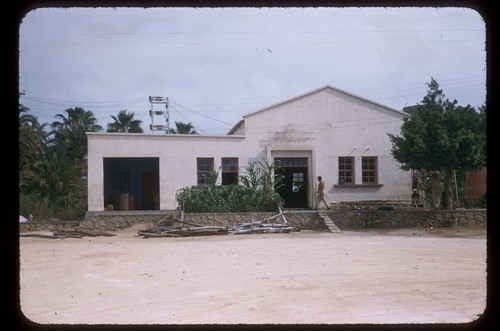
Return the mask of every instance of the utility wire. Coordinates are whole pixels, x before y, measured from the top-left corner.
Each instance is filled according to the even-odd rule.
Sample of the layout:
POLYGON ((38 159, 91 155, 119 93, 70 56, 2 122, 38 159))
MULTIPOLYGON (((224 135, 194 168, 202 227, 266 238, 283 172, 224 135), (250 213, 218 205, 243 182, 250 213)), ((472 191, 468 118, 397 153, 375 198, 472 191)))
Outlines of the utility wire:
POLYGON ((233 124, 219 120, 215 118, 210 117, 201 113, 188 108, 184 106, 178 104, 172 101, 169 102, 172 103, 177 106, 187 110, 188 111, 192 112, 203 117, 210 119, 217 122, 231 126, 235 125, 233 124))
MULTIPOLYGON (((170 108, 173 110, 178 114, 188 121, 188 123, 189 123, 195 127, 196 131, 200 133, 207 133, 199 127, 193 122, 189 119, 183 114, 170 104, 170 108)), ((171 102, 170 100, 169 102, 171 102)))
POLYGON ((484 30, 479 28, 461 29, 460 28, 454 29, 437 28, 435 29, 402 29, 370 30, 350 30, 320 31, 222 31, 200 32, 184 32, 180 31, 162 32, 113 32, 91 33, 34 33, 22 34, 22 36, 34 36, 38 37, 45 36, 121 36, 134 35, 138 36, 159 35, 183 35, 181 36, 191 35, 246 35, 295 34, 331 34, 354 33, 391 33, 414 32, 484 32, 484 30))

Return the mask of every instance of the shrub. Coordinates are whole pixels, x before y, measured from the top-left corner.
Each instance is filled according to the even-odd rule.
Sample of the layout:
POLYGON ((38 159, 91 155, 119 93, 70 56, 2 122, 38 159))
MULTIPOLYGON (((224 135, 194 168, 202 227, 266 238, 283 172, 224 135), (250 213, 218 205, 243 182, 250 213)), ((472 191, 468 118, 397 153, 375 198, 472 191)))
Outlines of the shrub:
POLYGON ((283 180, 283 176, 275 173, 276 165, 265 162, 260 162, 257 164, 252 164, 245 168, 244 174, 240 178, 241 185, 226 185, 220 186, 214 185, 218 176, 218 172, 214 172, 211 185, 196 187, 184 187, 177 191, 176 200, 180 208, 186 212, 258 212, 277 211, 279 206, 283 201, 279 194, 275 191, 281 184, 283 180))
POLYGON ((44 199, 38 195, 33 193, 29 194, 23 193, 19 193, 19 214, 27 218, 32 215, 34 220, 41 220, 51 218, 53 218, 54 212, 50 206, 48 199, 44 199))

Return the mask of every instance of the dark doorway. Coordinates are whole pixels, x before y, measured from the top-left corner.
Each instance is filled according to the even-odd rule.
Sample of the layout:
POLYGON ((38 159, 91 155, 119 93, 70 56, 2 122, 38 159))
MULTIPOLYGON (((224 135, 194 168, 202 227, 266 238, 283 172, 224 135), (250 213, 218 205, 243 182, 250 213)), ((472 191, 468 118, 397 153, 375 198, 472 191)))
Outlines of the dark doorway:
POLYGON ((143 209, 150 210, 159 209, 159 158, 147 157, 149 158, 140 158, 128 157, 126 158, 104 158, 103 161, 104 174, 103 178, 104 182, 104 208, 111 204, 115 210, 139 210, 143 209))
POLYGON ((158 172, 144 172, 142 175, 142 210, 159 210, 159 176, 158 172))
POLYGON ((284 208, 308 208, 308 203, 307 199, 308 195, 308 184, 307 180, 308 176, 307 158, 275 158, 275 163, 277 167, 276 173, 282 175, 284 179, 281 186, 277 187, 277 193, 284 199, 284 208))

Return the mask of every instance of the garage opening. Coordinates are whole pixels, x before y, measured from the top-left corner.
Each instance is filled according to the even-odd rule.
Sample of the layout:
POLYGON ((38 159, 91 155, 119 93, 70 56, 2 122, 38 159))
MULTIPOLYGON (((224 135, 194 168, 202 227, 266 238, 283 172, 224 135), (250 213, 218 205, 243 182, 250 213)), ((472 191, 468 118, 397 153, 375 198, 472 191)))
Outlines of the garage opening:
POLYGON ((111 208, 114 210, 159 210, 159 158, 103 158, 104 180, 104 195, 105 209, 111 208))

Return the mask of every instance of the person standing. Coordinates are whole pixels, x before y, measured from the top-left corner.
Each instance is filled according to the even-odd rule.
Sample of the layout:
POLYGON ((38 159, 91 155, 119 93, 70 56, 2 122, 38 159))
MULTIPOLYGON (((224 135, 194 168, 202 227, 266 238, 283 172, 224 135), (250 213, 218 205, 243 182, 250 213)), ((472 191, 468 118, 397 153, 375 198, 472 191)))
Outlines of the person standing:
POLYGON ((317 178, 318 182, 317 193, 317 198, 316 200, 315 209, 319 209, 318 208, 321 202, 323 202, 328 210, 330 209, 330 208, 325 200, 324 195, 324 183, 321 176, 318 176, 317 178))

